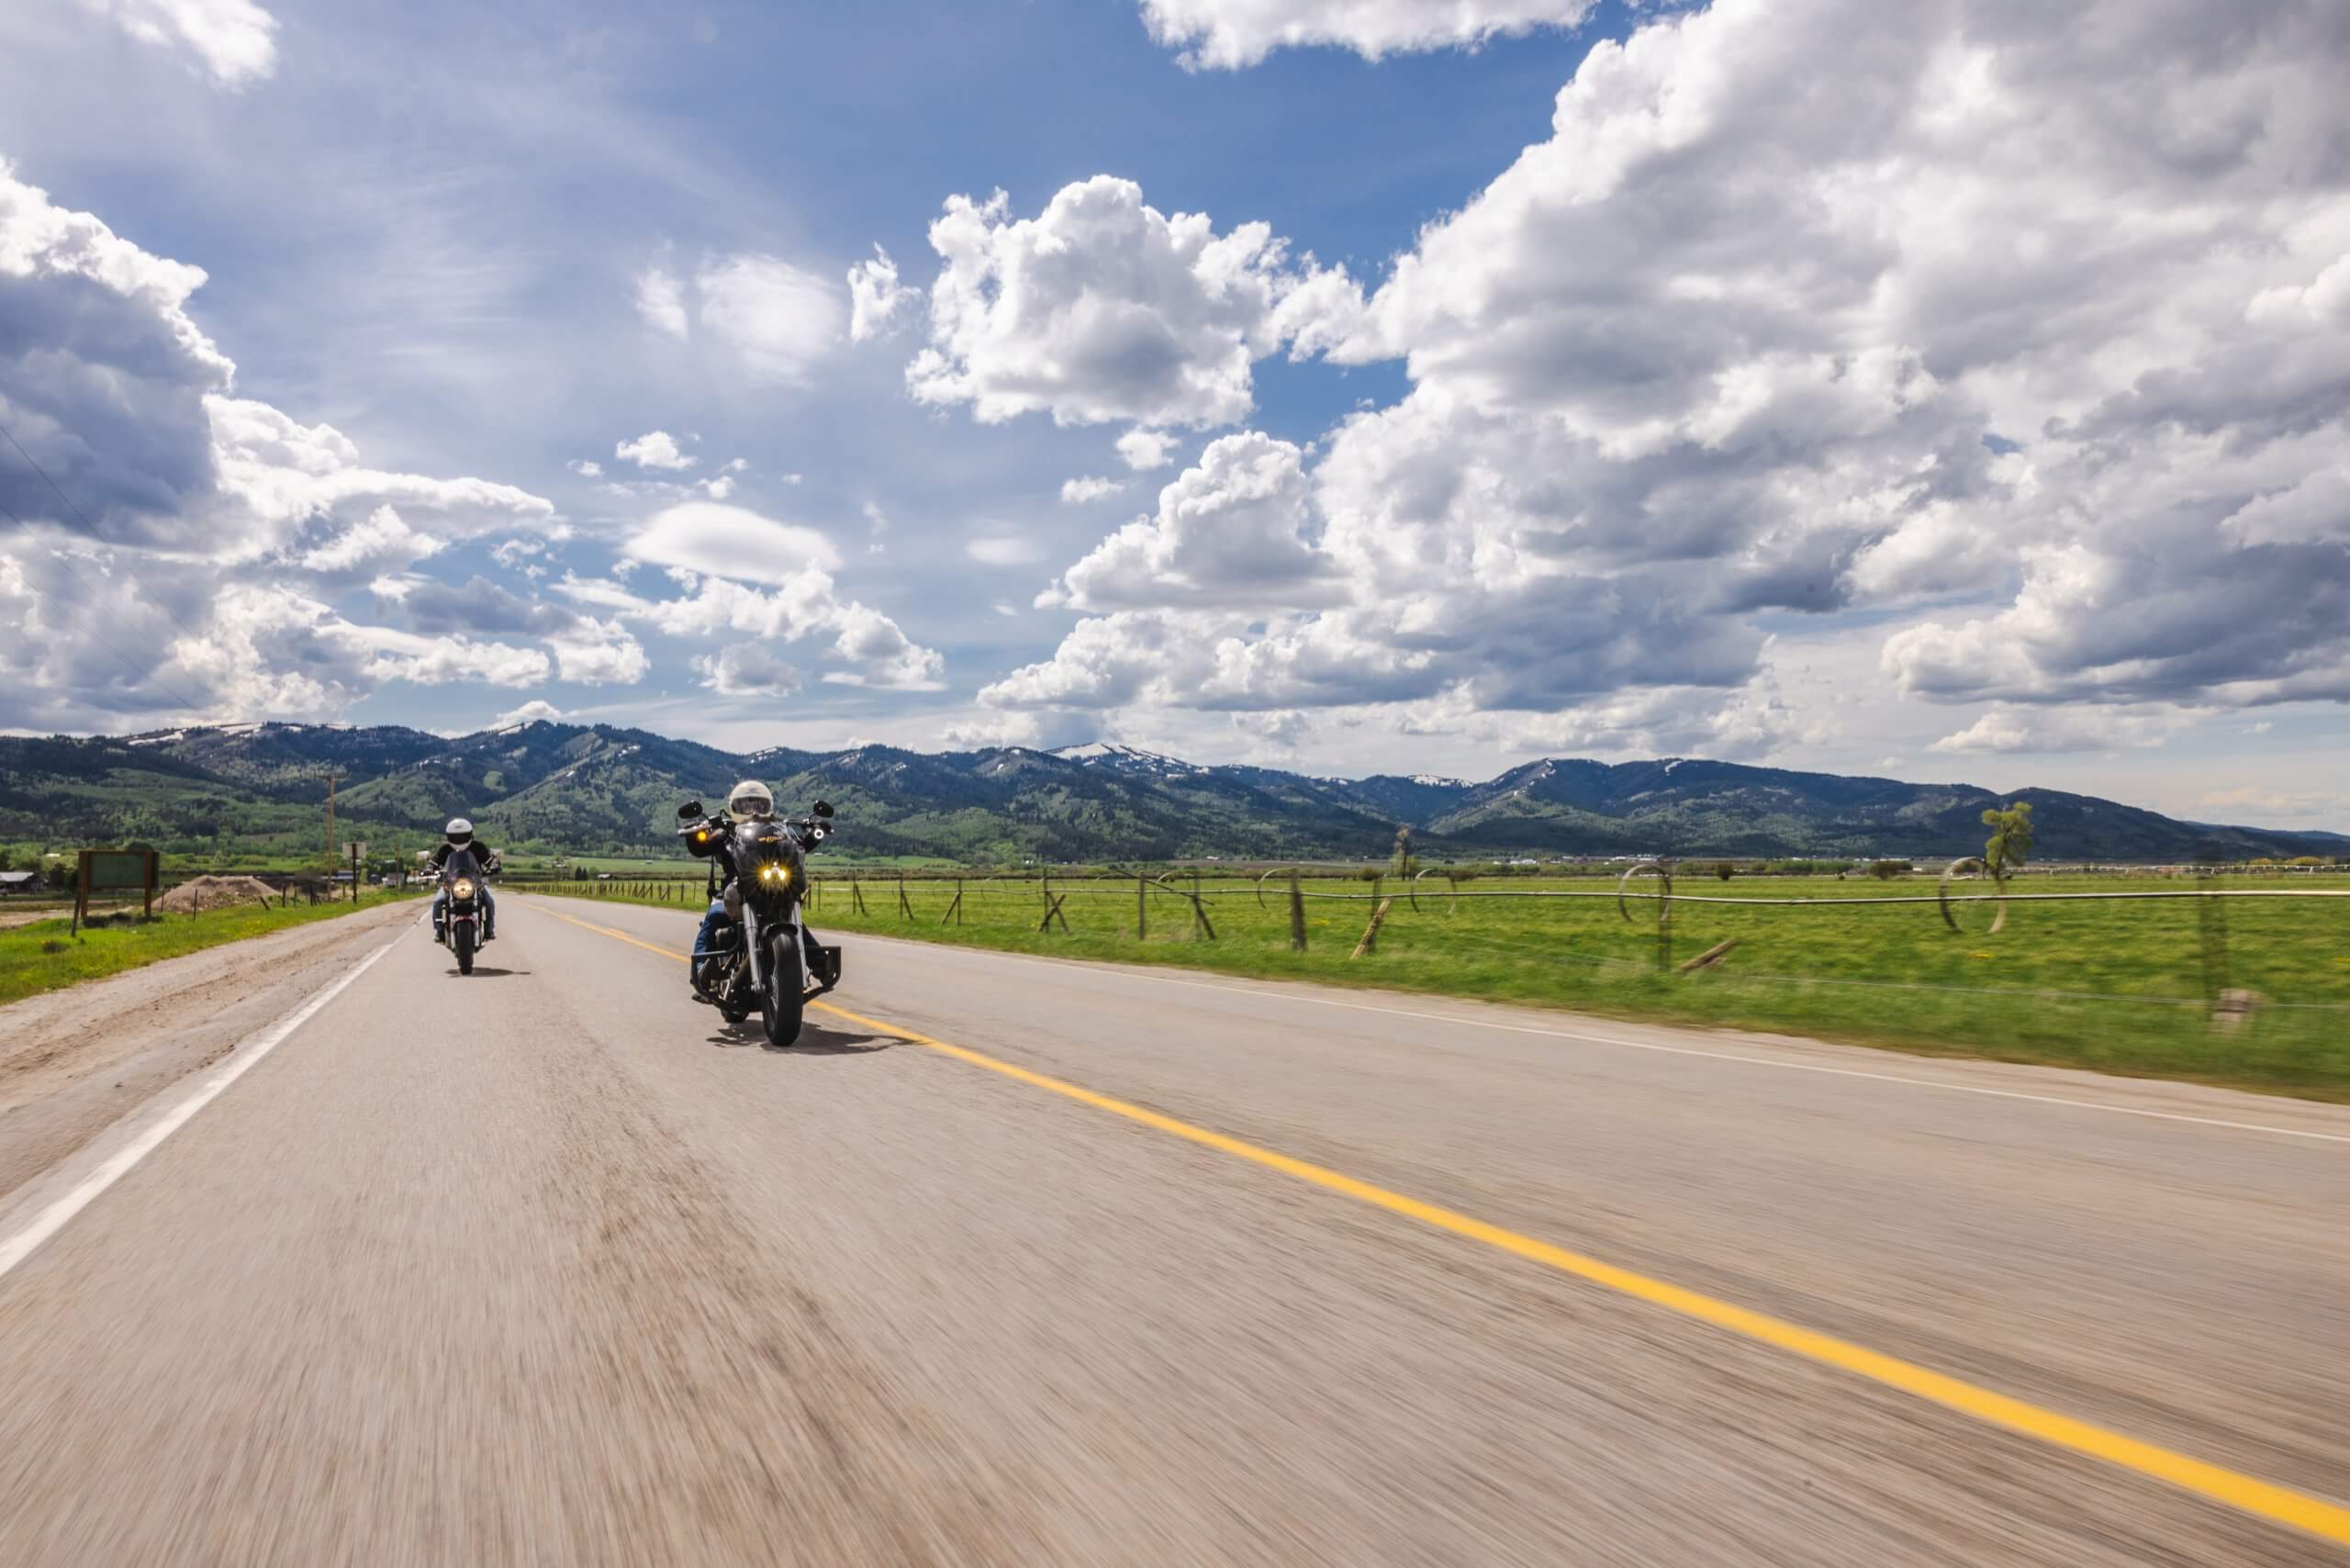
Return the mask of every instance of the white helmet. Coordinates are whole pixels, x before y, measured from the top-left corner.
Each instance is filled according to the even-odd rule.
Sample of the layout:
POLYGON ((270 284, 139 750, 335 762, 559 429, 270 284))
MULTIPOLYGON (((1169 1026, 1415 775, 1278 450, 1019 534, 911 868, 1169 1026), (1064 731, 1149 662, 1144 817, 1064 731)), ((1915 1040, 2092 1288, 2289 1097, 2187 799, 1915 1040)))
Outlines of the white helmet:
POLYGON ((462 846, 470 843, 474 829, 469 820, 460 817, 451 819, 447 825, 446 834, 451 842, 462 846))
POLYGON ((762 819, 773 816, 774 805, 772 793, 766 785, 755 780, 746 779, 737 784, 730 793, 726 803, 729 815, 762 819))

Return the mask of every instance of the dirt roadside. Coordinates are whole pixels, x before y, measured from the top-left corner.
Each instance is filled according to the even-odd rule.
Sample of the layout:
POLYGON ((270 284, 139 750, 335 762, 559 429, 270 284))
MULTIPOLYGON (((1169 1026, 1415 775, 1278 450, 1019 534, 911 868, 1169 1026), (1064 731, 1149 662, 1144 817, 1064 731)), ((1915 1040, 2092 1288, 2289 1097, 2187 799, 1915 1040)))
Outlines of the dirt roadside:
POLYGON ((134 970, 0 1006, 0 1199, 65 1158, 173 1082, 217 1061, 241 1040, 276 1019, 420 913, 413 902, 395 902, 338 919, 285 930, 161 961, 134 970))
MULTIPOLYGON (((71 917, 72 908, 71 903, 62 906, 46 905, 16 909, 0 909, 0 928, 10 928, 71 917)), ((138 909, 137 901, 127 903, 93 904, 93 913, 103 914, 138 909)))

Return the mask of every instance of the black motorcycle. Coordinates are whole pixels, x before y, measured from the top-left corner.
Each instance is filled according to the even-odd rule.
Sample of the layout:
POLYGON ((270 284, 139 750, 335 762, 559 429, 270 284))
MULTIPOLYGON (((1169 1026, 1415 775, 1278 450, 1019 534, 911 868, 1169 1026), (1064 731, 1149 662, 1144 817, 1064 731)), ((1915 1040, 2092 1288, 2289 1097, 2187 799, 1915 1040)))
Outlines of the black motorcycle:
POLYGON ((729 1023, 739 1023, 758 1011, 768 1044, 779 1047, 793 1044, 800 1031, 805 1002, 836 987, 841 975, 841 948, 817 943, 800 915, 806 890, 806 857, 829 834, 833 807, 819 800, 807 819, 733 819, 722 812, 711 813, 696 800, 678 808, 679 834, 690 853, 710 862, 709 893, 722 900, 726 919, 711 938, 710 948, 690 959, 690 980, 698 994, 716 1005, 729 1023))
MULTIPOLYGON (((438 879, 446 897, 435 938, 454 953, 460 975, 470 976, 479 945, 480 902, 486 873, 468 847, 450 856, 441 868, 438 879)), ((498 868, 494 861, 490 870, 498 868)))

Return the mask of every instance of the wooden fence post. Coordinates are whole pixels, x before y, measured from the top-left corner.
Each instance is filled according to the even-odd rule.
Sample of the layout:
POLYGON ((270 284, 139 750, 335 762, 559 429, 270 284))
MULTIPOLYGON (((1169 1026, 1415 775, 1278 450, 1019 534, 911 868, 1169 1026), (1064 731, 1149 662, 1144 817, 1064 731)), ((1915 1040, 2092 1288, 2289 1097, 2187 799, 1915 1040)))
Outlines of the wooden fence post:
POLYGON ((2223 899, 2213 896, 2211 879, 2204 876, 2199 879, 2199 890, 2203 896, 2198 898, 2199 933, 2206 1002, 2216 1007, 2228 986, 2226 926, 2223 899))
POLYGON ((1303 952, 1306 950, 1306 928, 1298 873, 1293 868, 1290 875, 1289 898, 1291 946, 1292 951, 1303 952))
POLYGON ((1721 942, 1692 959, 1679 966, 1677 972, 1686 974, 1710 968, 1718 964, 1733 949, 1740 945, 1740 938, 1730 938, 1721 942))
POLYGON ((911 922, 914 920, 914 915, 905 890, 905 879, 901 871, 897 880, 897 897, 901 917, 904 921, 911 922))
POLYGON ((1393 899, 1382 899, 1374 910, 1361 939, 1351 956, 1355 959, 1374 953, 1377 934, 1393 903, 1393 899))
POLYGON ((1137 892, 1136 917, 1136 934, 1138 941, 1147 939, 1147 881, 1146 877, 1139 869, 1136 874, 1137 892))

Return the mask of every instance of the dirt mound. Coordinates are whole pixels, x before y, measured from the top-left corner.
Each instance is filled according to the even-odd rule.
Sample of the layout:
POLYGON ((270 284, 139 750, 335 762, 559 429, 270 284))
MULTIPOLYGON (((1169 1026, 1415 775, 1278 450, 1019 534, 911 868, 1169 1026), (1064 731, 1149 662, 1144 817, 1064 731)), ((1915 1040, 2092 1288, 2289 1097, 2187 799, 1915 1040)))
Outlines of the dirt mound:
POLYGON ((274 889, 254 878, 203 876, 182 884, 161 896, 155 907, 167 913, 190 913, 237 904, 256 903, 266 904, 277 896, 274 889))

